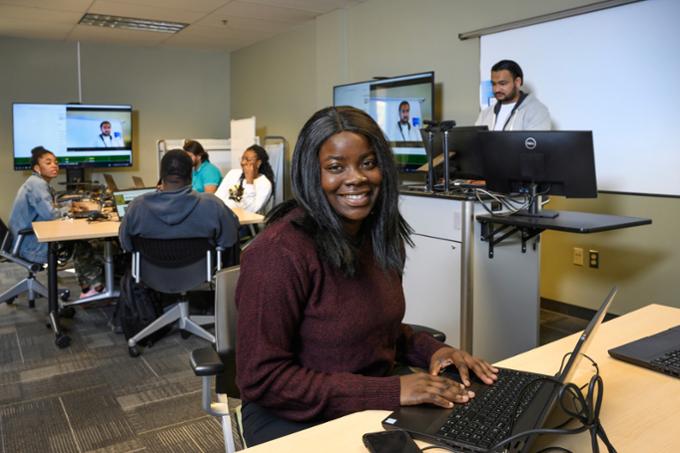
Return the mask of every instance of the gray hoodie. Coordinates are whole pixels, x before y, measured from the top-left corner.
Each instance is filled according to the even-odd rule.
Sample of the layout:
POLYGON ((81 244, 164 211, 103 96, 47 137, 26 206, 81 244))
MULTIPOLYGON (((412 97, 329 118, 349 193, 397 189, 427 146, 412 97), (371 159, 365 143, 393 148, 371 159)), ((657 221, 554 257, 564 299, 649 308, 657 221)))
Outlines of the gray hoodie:
MULTIPOLYGON (((548 109, 533 95, 522 92, 520 92, 520 97, 515 108, 509 118, 503 130, 510 131, 515 130, 519 131, 526 130, 551 130, 551 119, 548 109)), ((501 104, 497 103, 481 111, 474 125, 486 125, 492 132, 495 124, 497 111, 501 104)))
POLYGON ((119 237, 122 247, 130 252, 133 248, 131 236, 139 236, 158 239, 199 238, 214 238, 216 245, 226 249, 235 244, 238 239, 238 232, 239 224, 238 219, 228 207, 219 199, 212 194, 193 192, 191 186, 187 186, 181 189, 173 191, 159 191, 146 194, 133 200, 127 210, 119 231, 119 237))

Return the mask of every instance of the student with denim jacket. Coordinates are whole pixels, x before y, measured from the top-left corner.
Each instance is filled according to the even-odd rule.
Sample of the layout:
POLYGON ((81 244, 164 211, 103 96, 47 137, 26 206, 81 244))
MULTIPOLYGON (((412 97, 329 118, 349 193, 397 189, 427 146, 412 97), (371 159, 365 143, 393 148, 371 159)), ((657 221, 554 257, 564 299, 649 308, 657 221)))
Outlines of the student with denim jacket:
MULTIPOLYGON (((51 180, 57 177, 59 170, 57 158, 53 153, 39 145, 31 151, 32 174, 19 189, 15 199, 10 217, 9 226, 14 238, 18 237, 18 232, 24 229, 31 228, 32 222, 53 220, 58 217, 60 212, 54 203, 54 192, 49 184, 51 180)), ((81 297, 86 297, 95 294, 103 289, 102 279, 103 273, 102 260, 88 241, 79 241, 75 243, 74 254, 74 263, 82 292, 81 297)), ((18 254, 31 262, 42 263, 47 262, 48 247, 47 243, 40 243, 34 235, 26 235, 23 240, 18 254)))

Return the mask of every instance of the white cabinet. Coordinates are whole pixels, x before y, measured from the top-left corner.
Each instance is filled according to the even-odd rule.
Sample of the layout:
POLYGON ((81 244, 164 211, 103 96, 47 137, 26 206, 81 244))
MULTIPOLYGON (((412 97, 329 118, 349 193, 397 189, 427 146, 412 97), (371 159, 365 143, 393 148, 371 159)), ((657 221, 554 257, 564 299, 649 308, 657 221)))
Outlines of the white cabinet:
POLYGON ((405 298, 407 302, 405 320, 408 323, 424 325, 441 331, 446 334, 448 344, 458 347, 460 336, 460 286, 461 244, 458 242, 413 234, 412 239, 415 245, 413 249, 408 249, 404 278, 404 288, 405 298))
POLYGON ((486 213, 478 202, 464 199, 402 194, 400 201, 401 213, 414 230, 412 237, 416 247, 406 249, 407 257, 403 281, 406 304, 405 322, 424 325, 440 330, 446 334, 448 344, 466 349, 490 361, 497 361, 538 346, 540 243, 530 242, 525 253, 521 252, 520 242, 515 234, 496 246, 494 259, 488 258, 488 244, 481 240, 480 224, 474 220, 474 215, 486 213))

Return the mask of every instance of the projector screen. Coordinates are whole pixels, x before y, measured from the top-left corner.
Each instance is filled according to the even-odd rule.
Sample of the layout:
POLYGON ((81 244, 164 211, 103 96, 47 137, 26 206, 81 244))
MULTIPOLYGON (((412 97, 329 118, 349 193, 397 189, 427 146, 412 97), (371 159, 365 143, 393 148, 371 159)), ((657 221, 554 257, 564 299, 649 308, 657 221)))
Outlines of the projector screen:
POLYGON ((680 139, 676 128, 680 122, 680 84, 674 79, 680 76, 680 0, 646 0, 600 11, 488 35, 482 36, 480 69, 482 85, 489 79, 491 66, 501 59, 512 59, 519 63, 524 73, 524 90, 535 94, 550 110, 554 130, 593 130, 598 190, 616 192, 680 196, 680 139))

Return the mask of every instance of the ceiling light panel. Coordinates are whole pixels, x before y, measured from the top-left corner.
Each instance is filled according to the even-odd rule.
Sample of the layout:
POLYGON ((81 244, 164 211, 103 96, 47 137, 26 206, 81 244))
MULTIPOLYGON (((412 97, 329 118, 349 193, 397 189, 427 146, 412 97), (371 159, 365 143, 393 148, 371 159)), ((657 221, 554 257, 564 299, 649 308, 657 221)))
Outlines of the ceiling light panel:
POLYGON ((190 24, 184 23, 136 18, 99 14, 93 14, 87 13, 80 19, 79 24, 109 28, 127 29, 132 30, 156 32, 174 34, 180 31, 190 24))

